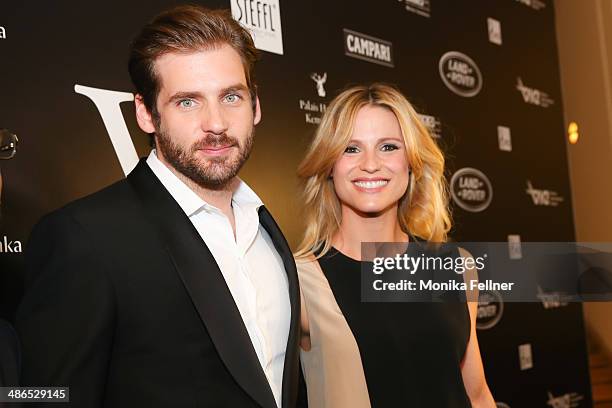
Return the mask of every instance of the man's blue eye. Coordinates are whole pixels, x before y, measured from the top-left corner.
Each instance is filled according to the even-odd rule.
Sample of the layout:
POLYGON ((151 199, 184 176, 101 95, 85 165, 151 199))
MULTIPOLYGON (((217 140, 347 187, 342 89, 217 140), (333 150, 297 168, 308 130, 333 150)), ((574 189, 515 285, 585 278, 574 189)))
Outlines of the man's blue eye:
POLYGON ((229 94, 225 96, 225 98, 226 102, 230 103, 234 103, 238 101, 240 98, 240 96, 236 94, 229 94))
POLYGON ((180 101, 179 100, 179 105, 182 107, 186 108, 190 108, 194 106, 194 101, 190 99, 185 99, 180 101))

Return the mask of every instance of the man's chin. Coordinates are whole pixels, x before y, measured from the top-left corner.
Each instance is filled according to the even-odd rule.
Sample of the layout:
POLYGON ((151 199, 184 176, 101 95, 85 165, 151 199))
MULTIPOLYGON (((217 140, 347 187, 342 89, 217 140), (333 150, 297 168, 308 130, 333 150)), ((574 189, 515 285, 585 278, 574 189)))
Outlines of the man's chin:
POLYGON ((216 169, 211 169, 210 167, 205 171, 194 174, 185 175, 201 187, 213 190, 220 190, 224 189, 234 181, 238 172, 230 168, 216 169))

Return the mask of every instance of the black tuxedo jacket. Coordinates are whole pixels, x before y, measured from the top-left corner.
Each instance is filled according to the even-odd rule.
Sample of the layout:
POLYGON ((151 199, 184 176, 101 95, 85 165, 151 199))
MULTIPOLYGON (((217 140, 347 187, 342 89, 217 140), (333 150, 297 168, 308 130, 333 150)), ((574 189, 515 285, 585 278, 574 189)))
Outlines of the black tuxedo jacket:
MULTIPOLYGON (((34 229, 26 249, 26 294, 17 314, 17 329, 22 341, 22 386, 69 386, 71 406, 86 407, 276 407, 274 398, 233 298, 211 253, 186 215, 142 159, 129 177, 99 192, 75 202, 43 218, 34 229)), ((264 206, 259 211, 260 224, 266 229, 283 261, 288 276, 291 320, 285 359, 282 394, 282 407, 294 407, 297 395, 299 367, 298 352, 300 297, 296 270, 292 254, 282 233, 264 206)))
POLYGON ((6 321, 0 318, 0 387, 17 386, 18 384, 19 368, 20 364, 19 345, 17 335, 12 326, 6 321))

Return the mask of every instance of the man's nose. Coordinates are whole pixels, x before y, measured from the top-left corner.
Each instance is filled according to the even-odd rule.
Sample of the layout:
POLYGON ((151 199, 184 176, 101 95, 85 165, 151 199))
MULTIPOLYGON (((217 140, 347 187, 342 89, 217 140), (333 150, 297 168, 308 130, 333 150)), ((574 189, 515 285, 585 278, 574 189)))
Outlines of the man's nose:
POLYGON ((202 124, 202 130, 207 133, 220 134, 227 132, 227 121, 224 114, 223 108, 217 103, 208 103, 203 113, 202 124))

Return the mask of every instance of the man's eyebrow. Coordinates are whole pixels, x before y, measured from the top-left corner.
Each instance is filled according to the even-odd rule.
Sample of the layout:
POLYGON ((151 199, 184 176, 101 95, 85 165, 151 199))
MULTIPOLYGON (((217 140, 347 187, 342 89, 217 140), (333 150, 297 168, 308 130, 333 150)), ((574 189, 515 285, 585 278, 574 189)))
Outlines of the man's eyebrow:
MULTIPOLYGON (((168 99, 168 103, 173 103, 180 100, 185 99, 203 99, 203 94, 199 92, 195 91, 179 91, 174 94, 168 99)), ((219 91, 219 95, 225 95, 229 93, 236 92, 249 92, 248 87, 243 84, 239 83, 227 87, 219 91)))
POLYGON ((171 96, 168 100, 168 103, 172 103, 183 99, 198 99, 202 97, 202 94, 198 92, 188 91, 180 91, 171 96))
POLYGON ((225 95, 229 93, 236 92, 248 92, 248 89, 246 85, 240 83, 238 84, 232 85, 225 88, 220 91, 220 94, 225 95))

